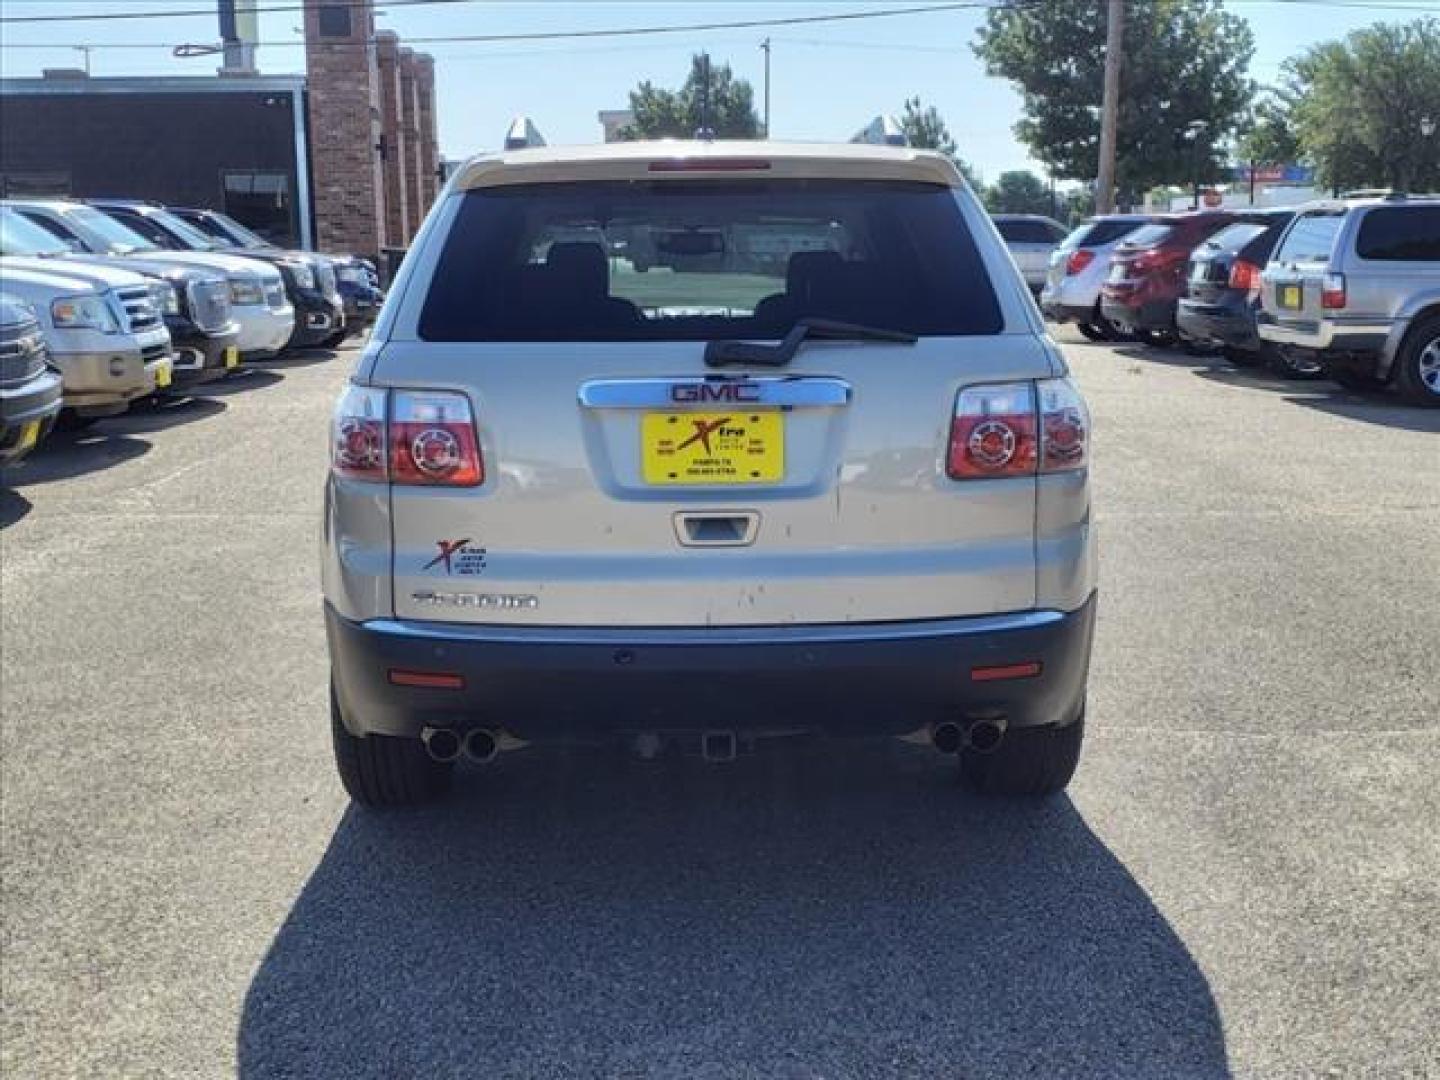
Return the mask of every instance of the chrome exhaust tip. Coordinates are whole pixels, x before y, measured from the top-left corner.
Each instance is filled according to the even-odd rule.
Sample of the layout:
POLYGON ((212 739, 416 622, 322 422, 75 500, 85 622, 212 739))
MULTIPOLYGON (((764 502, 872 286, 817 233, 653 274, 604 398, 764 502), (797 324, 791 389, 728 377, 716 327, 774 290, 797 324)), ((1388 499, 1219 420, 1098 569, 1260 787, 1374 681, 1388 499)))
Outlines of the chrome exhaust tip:
POLYGON ((499 752, 499 742, 496 733, 485 729, 473 729, 465 736, 463 745, 466 756, 473 761, 480 763, 488 763, 494 760, 499 752))
POLYGON ((454 762, 462 753, 462 742, 458 733, 450 729, 444 728, 424 727, 421 732, 421 739, 429 756, 436 761, 444 763, 454 762))

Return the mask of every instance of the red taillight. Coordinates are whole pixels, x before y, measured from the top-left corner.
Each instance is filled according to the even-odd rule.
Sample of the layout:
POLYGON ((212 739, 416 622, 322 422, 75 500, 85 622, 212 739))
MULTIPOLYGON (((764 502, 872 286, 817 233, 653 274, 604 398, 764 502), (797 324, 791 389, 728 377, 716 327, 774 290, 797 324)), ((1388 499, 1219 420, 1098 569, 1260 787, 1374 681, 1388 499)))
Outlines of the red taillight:
POLYGON ((991 384, 966 388, 958 397, 950 434, 947 473, 952 479, 963 480, 1031 475, 1082 469, 1088 462, 1089 416, 1079 392, 1067 377, 1028 383, 991 384))
POLYGON ((464 395, 450 392, 395 390, 349 387, 342 396, 334 417, 332 444, 332 468, 337 474, 359 479, 428 486, 477 486, 485 477, 470 403, 464 395))
POLYGON ((954 479, 988 478, 1034 474, 1037 455, 1037 429, 1032 383, 1013 383, 968 387, 959 394, 950 434, 948 473, 954 479))
POLYGON ((336 474, 363 480, 384 481, 388 478, 387 461, 386 421, 387 393, 383 390, 348 385, 337 404, 332 422, 332 469, 336 474))
POLYGON ((1096 255, 1092 250, 1081 248, 1070 253, 1065 265, 1065 271, 1067 275, 1074 275, 1080 273, 1094 261, 1096 255))
POLYGON ((1331 273, 1325 275, 1322 281, 1321 301, 1323 309, 1344 309, 1347 304, 1346 282, 1343 274, 1331 273))
POLYGON ((1252 292, 1260 290, 1262 286, 1261 276, 1262 268, 1255 264, 1238 258, 1231 266, 1228 282, 1228 288, 1248 292, 1252 292))
POLYGON ((392 395, 390 433, 392 483, 433 486, 477 486, 483 481, 483 468, 469 401, 464 395, 446 392, 396 390, 392 395))

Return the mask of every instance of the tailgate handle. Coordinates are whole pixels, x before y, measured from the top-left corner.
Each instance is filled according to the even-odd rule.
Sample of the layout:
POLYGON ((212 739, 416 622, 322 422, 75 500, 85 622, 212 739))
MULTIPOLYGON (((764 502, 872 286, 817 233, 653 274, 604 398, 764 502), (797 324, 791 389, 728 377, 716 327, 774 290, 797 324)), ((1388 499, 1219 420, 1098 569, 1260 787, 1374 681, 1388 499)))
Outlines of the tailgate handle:
POLYGON ((720 513, 676 513, 673 519, 678 540, 683 546, 698 547, 747 546, 753 542, 758 531, 759 513, 750 511, 720 513))

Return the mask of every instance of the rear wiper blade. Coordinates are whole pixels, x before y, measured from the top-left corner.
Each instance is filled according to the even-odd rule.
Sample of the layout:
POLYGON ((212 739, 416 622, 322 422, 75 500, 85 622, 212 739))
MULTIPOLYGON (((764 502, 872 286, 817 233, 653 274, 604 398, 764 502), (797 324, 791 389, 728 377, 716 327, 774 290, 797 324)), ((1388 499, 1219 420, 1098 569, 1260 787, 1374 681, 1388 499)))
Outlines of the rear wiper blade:
POLYGON ((776 346, 739 341, 712 341, 707 344, 704 355, 705 364, 712 367, 735 365, 784 366, 791 361, 802 343, 808 338, 839 340, 869 340, 911 345, 918 341, 918 336, 910 332, 812 317, 799 319, 776 346))

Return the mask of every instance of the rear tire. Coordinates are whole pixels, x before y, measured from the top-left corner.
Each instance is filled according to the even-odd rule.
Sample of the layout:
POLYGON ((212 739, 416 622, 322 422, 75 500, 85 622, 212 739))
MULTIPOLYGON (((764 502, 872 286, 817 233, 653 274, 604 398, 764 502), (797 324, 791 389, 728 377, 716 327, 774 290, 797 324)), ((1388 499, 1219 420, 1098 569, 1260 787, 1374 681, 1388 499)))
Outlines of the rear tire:
POLYGON ((344 788, 355 802, 374 808, 402 807, 418 805, 437 799, 448 787, 452 772, 451 765, 435 761, 428 756, 420 740, 373 735, 358 738, 346 730, 333 686, 330 691, 332 738, 337 769, 344 788))
POLYGON ((1087 339, 1092 342, 1103 343, 1111 340, 1110 335, 1100 327, 1089 323, 1077 323, 1077 330, 1087 339))
POLYGON ((1396 358, 1396 386, 1411 403, 1440 409, 1440 315, 1433 315, 1419 321, 1407 334, 1396 358))
POLYGON ((341 331, 331 335, 321 343, 321 347, 326 349, 333 350, 338 349, 349 336, 348 331, 341 331))
POLYGON ((1084 734, 1084 711, 1065 727, 1047 726, 1015 729, 1007 732, 999 746, 990 754, 979 754, 969 750, 960 750, 959 761, 962 781, 971 789, 986 795, 1039 797, 1057 793, 1065 789, 1078 765, 1084 734))

